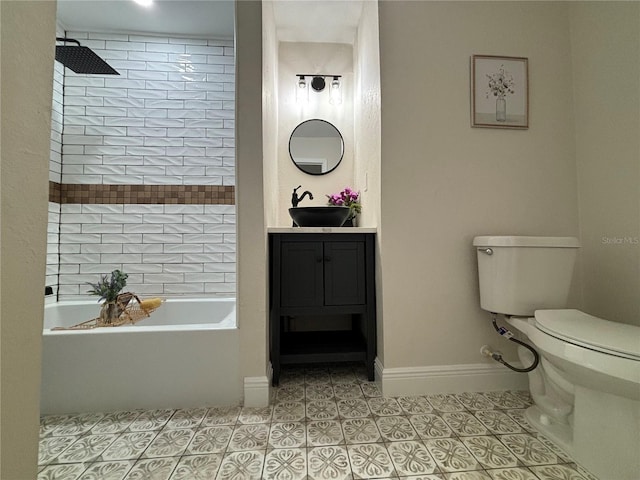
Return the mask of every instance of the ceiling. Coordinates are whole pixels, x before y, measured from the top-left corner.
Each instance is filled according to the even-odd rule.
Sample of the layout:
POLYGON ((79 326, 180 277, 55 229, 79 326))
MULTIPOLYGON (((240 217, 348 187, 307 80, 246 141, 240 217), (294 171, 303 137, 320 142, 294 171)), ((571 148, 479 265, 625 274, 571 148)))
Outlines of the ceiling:
MULTIPOLYGON (((154 34, 196 37, 234 37, 234 0, 155 0, 150 8, 136 4, 131 0, 57 0, 57 20, 64 29, 72 31, 112 32, 154 34)), ((354 43, 364 0, 272 0, 273 10, 279 40, 290 42, 354 43)))
POLYGON ((234 0, 155 0, 150 7, 144 7, 135 3, 131 0, 57 0, 57 19, 61 26, 67 30, 74 31, 115 32, 179 35, 193 37, 234 37, 234 0))

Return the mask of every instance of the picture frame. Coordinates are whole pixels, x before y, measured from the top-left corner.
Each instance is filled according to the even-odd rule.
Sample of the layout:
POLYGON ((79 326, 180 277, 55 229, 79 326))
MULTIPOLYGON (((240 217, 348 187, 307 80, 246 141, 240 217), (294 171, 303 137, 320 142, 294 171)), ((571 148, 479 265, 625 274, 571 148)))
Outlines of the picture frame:
POLYGON ((529 105, 528 58, 524 57, 496 56, 492 55, 472 55, 471 60, 471 127, 490 128, 529 129, 529 105))

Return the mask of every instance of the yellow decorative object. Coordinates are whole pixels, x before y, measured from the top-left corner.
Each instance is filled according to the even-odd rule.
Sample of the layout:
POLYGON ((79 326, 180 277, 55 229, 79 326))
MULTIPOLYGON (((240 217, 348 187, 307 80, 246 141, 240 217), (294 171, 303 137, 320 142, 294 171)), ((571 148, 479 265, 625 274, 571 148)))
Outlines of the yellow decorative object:
POLYGON ((145 318, 148 318, 152 312, 162 305, 165 299, 157 298, 153 298, 142 300, 135 294, 130 292, 126 292, 118 295, 113 307, 116 308, 119 313, 116 318, 109 321, 105 320, 103 315, 93 319, 68 327, 56 327, 52 330, 63 330, 90 329, 100 327, 111 327, 120 326, 126 323, 133 324, 145 318))

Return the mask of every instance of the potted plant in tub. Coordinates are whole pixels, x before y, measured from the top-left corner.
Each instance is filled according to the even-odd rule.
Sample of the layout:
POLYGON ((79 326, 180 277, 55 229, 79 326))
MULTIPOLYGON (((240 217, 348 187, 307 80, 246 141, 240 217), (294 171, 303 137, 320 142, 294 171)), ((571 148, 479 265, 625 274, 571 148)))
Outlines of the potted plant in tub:
POLYGON ((104 300, 100 313, 99 319, 101 324, 105 325, 109 325, 115 322, 122 313, 131 299, 132 295, 127 296, 119 294, 126 285, 126 280, 129 275, 117 269, 112 271, 110 277, 107 274, 103 275, 100 281, 94 284, 88 283, 92 288, 87 292, 99 296, 99 302, 104 300))

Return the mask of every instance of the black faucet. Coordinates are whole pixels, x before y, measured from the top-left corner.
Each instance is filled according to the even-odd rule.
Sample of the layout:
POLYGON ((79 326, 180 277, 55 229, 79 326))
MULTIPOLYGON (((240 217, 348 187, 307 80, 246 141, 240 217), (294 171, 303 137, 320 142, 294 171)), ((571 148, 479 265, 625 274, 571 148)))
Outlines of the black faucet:
POLYGON ((309 191, 304 191, 302 195, 299 197, 297 193, 297 190, 302 187, 301 186, 300 184, 297 188, 294 188, 292 195, 291 204, 292 202, 292 207, 297 207, 299 203, 300 202, 306 197, 304 196, 308 196, 310 200, 313 200, 313 196, 311 192, 309 191))

